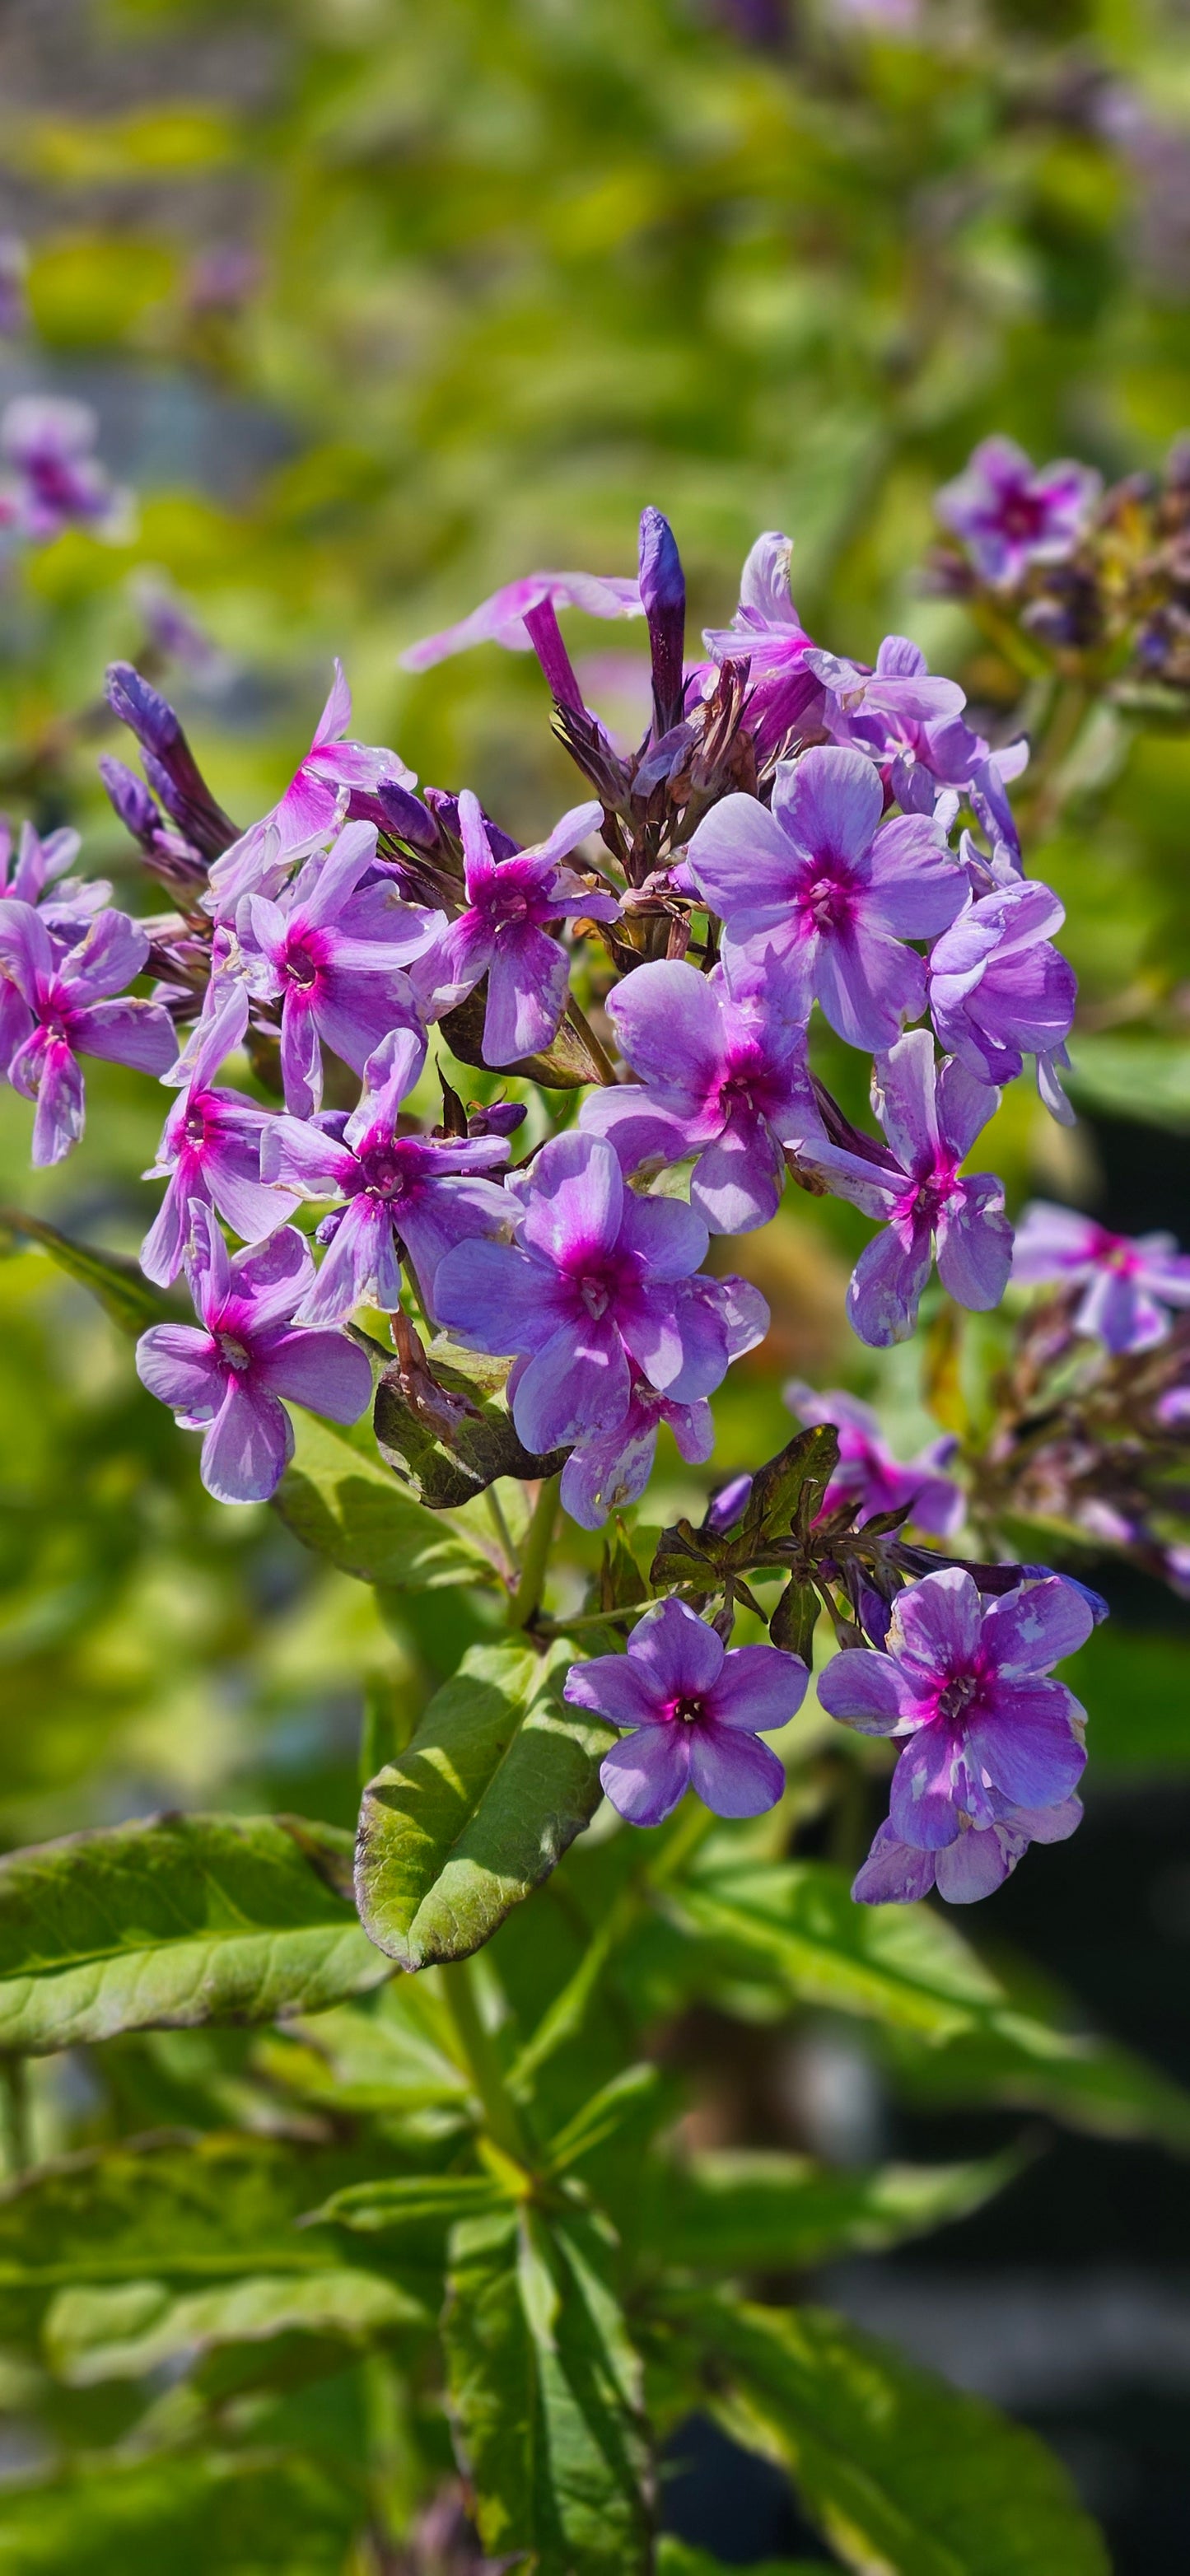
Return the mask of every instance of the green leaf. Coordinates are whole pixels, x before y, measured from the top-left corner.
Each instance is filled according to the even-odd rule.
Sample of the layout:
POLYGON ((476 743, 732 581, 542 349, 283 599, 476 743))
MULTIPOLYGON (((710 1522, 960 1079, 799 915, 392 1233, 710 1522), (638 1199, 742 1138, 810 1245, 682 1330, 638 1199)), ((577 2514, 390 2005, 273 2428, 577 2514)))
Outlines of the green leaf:
MULTIPOLYGON (((664 2534, 658 2542, 656 2561, 657 2576, 732 2576, 732 2571, 708 2553, 664 2534)), ((810 2562, 781 2559, 749 2564, 749 2576, 823 2576, 823 2561, 810 2562)))
MULTIPOLYGON (((111 2289, 151 2281, 180 2293, 202 2291, 262 2273, 299 2279, 354 2263, 369 2271, 386 2268, 337 2227, 309 2222, 307 2212, 367 2174, 365 2152, 273 2138, 213 2133, 180 2142, 176 2137, 84 2153, 38 2169, 0 2195, 0 2342, 24 2342, 36 2336, 51 2301, 65 2288, 111 2289)), ((416 2276, 403 2259, 402 2280, 416 2276)))
POLYGON ((654 2127, 659 2113, 660 2077, 657 2067, 644 2063, 624 2068, 589 2099, 551 2140, 547 2158, 551 2174, 559 2174, 581 2161, 633 2123, 637 2125, 651 2113, 654 2127))
POLYGON ((363 1798, 357 1852, 356 1887, 361 1919, 376 1945, 407 1969, 465 1957, 481 1946, 513 1907, 547 1876, 600 1801, 598 1760, 615 1736, 603 1722, 563 1703, 560 1687, 574 1651, 561 1640, 544 1659, 520 1643, 471 1648, 455 1676, 432 1699, 406 1752, 371 1783, 363 1798))
POLYGON ((827 2312, 737 2306, 725 2298, 706 2301, 690 2313, 716 2384, 732 2383, 738 2402, 726 2410, 732 2431, 774 2452, 792 2471, 804 2501, 848 2566, 900 2576, 1110 2576, 1102 2537, 1078 2504, 1064 2469, 1036 2438, 978 2399, 953 2389, 827 2312))
POLYGON ((528 2552, 535 2576, 643 2576, 650 2563, 650 2535, 644 2492, 649 2457, 639 2410, 639 2371, 607 2279, 607 2250, 593 2222, 576 2216, 548 2229, 540 2219, 529 2237, 510 2219, 475 2221, 457 2231, 444 2326, 451 2400, 462 2459, 477 2492, 476 2519, 486 2553, 528 2552))
POLYGON ((753 1546, 784 1534, 795 1524, 803 1534, 816 1514, 839 1457, 837 1428, 827 1422, 797 1432, 775 1457, 762 1466, 754 1478, 738 1534, 741 1547, 746 1542, 753 1546))
POLYGON ((820 1598, 813 1585, 791 1580, 780 1596, 769 1623, 769 1631, 773 1644, 800 1657, 809 1667, 812 1662, 814 1638, 822 1606, 820 1598))
POLYGON ((1014 2152, 979 2161, 931 2167, 893 2164, 870 2171, 842 2171, 818 2165, 808 2158, 761 2150, 720 2150, 695 2155, 681 2165, 654 2165, 649 2174, 649 2216, 641 2231, 643 2243, 665 2261, 684 2268, 714 2272, 797 2269, 849 2250, 879 2251, 975 2211, 1021 2171, 1022 2158, 1014 2152))
POLYGON ((457 1520, 448 1521, 401 1491, 390 1472, 311 1417, 295 1414, 296 1452, 275 1499, 278 1511, 304 1545, 354 1577, 388 1591, 431 1589, 465 1583, 494 1584, 498 1579, 494 1558, 457 1520))
POLYGON ((295 2333, 365 2344, 403 2329, 427 2330, 433 2313, 397 2284, 365 2269, 325 2269, 306 2275, 256 2273, 232 2284, 176 2296, 161 2280, 144 2279, 109 2288, 74 2286, 57 2294, 43 2328, 43 2351, 52 2373, 69 2385, 82 2388, 108 2381, 141 2377, 165 2364, 194 2359, 222 2346, 264 2342, 295 2333))
POLYGON ((432 1989, 432 1973, 423 1979, 393 1981, 384 1987, 371 2010, 348 2004, 287 2024, 284 2035, 269 2033, 257 2043, 254 2060, 266 2077, 305 2099, 345 2113, 397 2117, 404 2121, 423 2111, 462 2114, 470 2101, 469 2079, 448 2053, 451 2028, 442 1999, 432 1989))
POLYGON ((1060 2007, 1055 2001, 1053 2022, 1041 2019, 1036 2010, 1003 2009, 971 2031, 958 2033, 930 2052, 903 2049, 895 2033, 885 2037, 892 2064, 910 2098, 933 2107, 992 2101, 1016 2108, 1041 2110, 1074 2129, 1109 2138, 1156 2140, 1177 2154, 1190 2154, 1190 2094, 1123 2048, 1097 2034, 1059 2026, 1060 2007))
POLYGON ((96 1297, 114 1323, 123 1331, 136 1337, 148 1327, 168 1319, 175 1310, 144 1278, 135 1262, 72 1241, 43 1219, 23 1211, 0 1207, 0 1234, 27 1238, 40 1244, 58 1268, 96 1297))
POLYGON ((1179 1131, 1190 1129, 1190 1046, 1153 1037, 1124 1038, 1105 1035, 1081 1035, 1073 1047, 1069 1085, 1078 1103, 1133 1121, 1140 1121, 1179 1131))
POLYGON ((502 1475, 528 1481, 554 1475, 565 1461, 565 1450, 540 1458, 524 1449, 507 1408, 495 1403, 473 1382, 434 1353, 427 1357, 410 1326, 405 1328, 402 1347, 380 1376, 374 1400, 373 1423, 380 1452, 394 1471, 413 1487, 419 1499, 434 1511, 461 1506, 502 1475))
POLYGON ((293 1819, 168 1816, 65 1838, 0 1859, 0 2048, 38 2054, 132 2030, 271 2020, 282 2013, 319 2009, 378 1981, 383 1971, 342 1890, 351 1839, 336 1829, 293 1819))
POLYGON ((337 2223, 364 2233, 385 2232, 428 2224, 447 2228, 469 2217, 489 2215, 506 2204, 508 2195, 497 2182, 485 2176, 445 2174, 409 2177, 384 2176, 349 2186, 334 2195, 312 2216, 318 2221, 337 2223))
POLYGON ((789 1986, 798 1999, 875 2017, 937 2038, 972 2026, 1002 1996, 1000 1987, 951 1926, 925 1906, 865 1907, 853 1903, 845 1873, 826 1863, 709 1866, 684 1880, 667 1898, 679 1915, 745 1967, 759 1967, 789 1986))
POLYGON ((145 2459, 61 2472, 50 2483, 6 2484, 0 2492, 0 2570, 7 2576, 134 2576, 134 2571, 166 2568, 175 2576, 296 2576, 339 2576, 352 2531, 366 2516, 366 2499, 340 2471, 332 2475, 309 2458, 164 2452, 145 2459))

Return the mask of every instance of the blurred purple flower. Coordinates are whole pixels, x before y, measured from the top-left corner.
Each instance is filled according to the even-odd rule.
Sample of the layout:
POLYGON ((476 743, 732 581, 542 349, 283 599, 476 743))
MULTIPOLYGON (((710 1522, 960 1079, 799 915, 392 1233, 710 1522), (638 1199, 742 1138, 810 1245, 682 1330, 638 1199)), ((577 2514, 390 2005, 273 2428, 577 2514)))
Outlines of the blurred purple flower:
POLYGON ((145 567, 132 574, 127 588, 151 642, 160 653, 175 663, 196 686, 212 692, 227 684, 234 672, 234 662, 212 640, 168 577, 145 567))
POLYGON ((734 1234, 767 1223, 777 1210, 785 1179, 784 1146, 823 1136, 806 1063, 804 1029, 798 1018, 799 990, 774 963, 758 974, 729 976, 721 966, 708 978, 687 962, 657 961, 637 967, 609 996, 607 1007, 620 1047, 641 1083, 590 1093, 579 1120, 585 1132, 607 1135, 628 1174, 656 1156, 670 1163, 696 1155, 689 1200, 714 1234, 734 1234))
POLYGON ((622 577, 543 571, 506 584, 463 620, 408 647, 399 657, 401 668, 418 673, 471 646, 490 640, 513 650, 531 650, 533 642, 525 620, 539 607, 576 607, 593 616, 609 619, 641 615, 643 608, 637 580, 622 577))
POLYGON ((569 968, 566 951, 545 932, 544 923, 575 915, 604 920, 617 918, 618 907, 613 897, 590 890, 574 873, 559 864, 601 820, 601 808, 594 801, 567 811, 544 843, 497 861, 477 798, 465 790, 459 797, 459 820, 464 850, 466 910, 446 927, 414 975, 413 983, 428 1017, 437 1018, 458 1006, 487 974, 488 987, 482 1048, 484 1062, 493 1065, 511 1064, 548 1045, 556 1033, 566 1001, 569 968))
POLYGON ((268 1121, 260 1158, 261 1178, 306 1198, 347 1202, 318 1229, 329 1249, 299 1308, 302 1324, 335 1324, 369 1296, 384 1310, 395 1311, 400 1301, 400 1247, 406 1250, 428 1312, 432 1314, 435 1272, 443 1253, 465 1238, 496 1233, 513 1213, 505 1192, 480 1176, 504 1167, 510 1150, 505 1139, 446 1139, 399 1132, 399 1111, 422 1070, 427 1045, 421 1030, 397 1027, 383 1041, 366 1063, 364 1097, 350 1117, 334 1112, 311 1124, 284 1115, 268 1121))
POLYGON ((846 1503, 856 1505, 861 1519, 911 1506, 913 1524, 934 1536, 949 1536, 962 1520, 964 1504, 961 1489, 941 1471, 957 1451, 957 1441, 950 1435, 936 1440, 911 1461, 900 1462, 881 1440, 879 1418, 871 1407, 842 1390, 816 1391, 796 1379, 785 1386, 784 1399, 803 1426, 830 1423, 839 1431, 839 1465, 825 1493, 822 1508, 824 1516, 846 1503))
POLYGON ((689 844, 688 868, 703 897, 724 920, 724 958, 776 956, 786 967, 803 1018, 817 997, 829 1022, 849 1043, 867 1049, 889 1047, 906 1019, 919 1016, 925 1001, 925 965, 903 940, 936 935, 952 922, 966 898, 965 879, 933 822, 925 816, 898 817, 882 824, 883 793, 872 762, 854 749, 814 747, 794 763, 778 765, 771 813, 753 797, 731 793, 700 822, 689 844))
POLYGON ((675 1808, 689 1785, 714 1813, 735 1817, 756 1815, 775 1805, 784 1791, 785 1773, 778 1756, 756 1740, 759 1733, 784 1726, 801 1705, 809 1678, 802 1659, 762 1644, 726 1651, 717 1631, 677 1598, 669 1598, 649 1610, 634 1629, 625 1655, 613 1654, 571 1666, 563 1694, 568 1703, 595 1711, 630 1733, 603 1758, 600 1775, 605 1792, 620 1814, 638 1825, 657 1825, 675 1808))
POLYGON ((873 1101, 889 1145, 884 1149, 856 1135, 857 1151, 834 1145, 811 1146, 802 1159, 834 1192, 885 1224, 860 1257, 848 1290, 848 1314, 860 1338, 879 1348, 908 1337, 914 1328, 919 1300, 929 1275, 932 1241, 936 1238, 939 1275, 950 1294, 963 1306, 982 1312, 998 1303, 1009 1275, 1013 1234, 1004 1214, 1004 1184, 992 1173, 959 1178, 960 1166, 998 1103, 998 1095, 978 1083, 954 1058, 937 1067, 930 1032, 913 1029, 879 1060, 873 1072, 873 1101))
POLYGON ((930 1012, 940 1043, 980 1080, 997 1087, 1021 1073, 1023 1052, 1036 1055, 1039 1088, 1048 1108, 1067 1125, 1074 1116, 1059 1084, 1057 1065, 1066 1062, 1065 1042, 1073 1022, 1078 983, 1073 969, 1048 937, 1065 918, 1063 906, 1049 888, 1036 881, 1023 881, 975 901, 934 944, 928 962, 930 1012))
POLYGON ((360 890, 360 880, 375 861, 376 826, 359 822, 345 825, 326 857, 311 859, 281 897, 246 896, 236 917, 247 988, 256 1000, 281 1000, 281 1064, 287 1110, 307 1118, 322 1099, 322 1044, 359 1074, 383 1037, 396 1026, 419 1027, 413 989, 403 968, 426 950, 445 928, 443 917, 394 901, 391 883, 360 890))
POLYGON ((161 1208, 141 1247, 140 1264, 149 1280, 167 1286, 181 1270, 189 1243, 194 1205, 213 1205, 236 1234, 251 1245, 269 1236, 294 1213, 299 1197, 266 1186, 261 1177, 261 1144, 276 1122, 273 1114, 234 1089, 216 1087, 214 1079, 227 1052, 222 1026, 215 1020, 191 1056, 188 1082, 169 1110, 154 1165, 142 1177, 168 1179, 161 1208))
POLYGON ((336 831, 343 818, 382 825, 386 817, 375 802, 379 788, 389 785, 412 789, 417 777, 392 749, 366 746, 346 738, 352 715, 352 695, 338 658, 332 687, 315 729, 313 741, 280 800, 225 851, 211 871, 212 909, 221 920, 231 918, 240 899, 265 884, 266 878, 304 855, 307 847, 336 831))
MULTIPOLYGON (((682 1405, 656 1392, 638 1372, 633 1378, 627 1411, 615 1428, 579 1441, 562 1471, 561 1500, 570 1517, 587 1529, 602 1527, 611 1511, 627 1508, 643 1494, 654 1462, 659 1429, 663 1423, 670 1428, 681 1456, 689 1463, 704 1463, 714 1451, 714 1425, 706 1398, 682 1405)), ((769 1325, 768 1309, 758 1291, 745 1279, 731 1276, 708 1283, 724 1328, 728 1361, 732 1361, 762 1341, 769 1325)))
POLYGON ((1084 1289, 1073 1320, 1077 1333, 1100 1339, 1113 1354, 1144 1349, 1162 1340, 1169 1331, 1169 1309, 1190 1306, 1190 1256, 1179 1252, 1173 1235, 1161 1231, 1137 1238, 1114 1234, 1079 1212, 1046 1202, 1033 1202, 1025 1209, 1016 1239, 1011 1278, 1020 1286, 1047 1285, 1084 1289))
POLYGON ((1058 561, 1071 552, 1083 532, 1102 487, 1101 477, 1092 469, 1071 460, 1056 461, 1038 470, 1015 441, 997 434, 979 443, 962 472, 935 496, 938 516, 964 544, 981 578, 997 586, 1011 586, 1033 563, 1058 561))
POLYGON ((0 480, 0 527, 6 524, 31 543, 47 543, 68 526, 91 527, 97 534, 114 537, 122 533, 131 509, 131 494, 113 486, 107 472, 93 454, 98 424, 88 404, 49 395, 24 395, 10 401, 0 421, 0 454, 12 471, 0 480))
POLYGON ((39 1166, 61 1161, 83 1134, 85 1103, 79 1053, 119 1062, 159 1076, 177 1055, 172 1019, 162 1005, 144 999, 112 998, 145 967, 150 944, 142 926, 120 912, 101 911, 77 946, 60 955, 41 916, 26 903, 0 899, 0 1063, 14 1089, 37 1104, 31 1160, 39 1166))
POLYGON ((435 1298, 440 1318, 474 1348, 519 1357, 508 1386, 514 1419, 521 1441, 535 1454, 618 1428, 625 1420, 636 1375, 677 1404, 690 1404, 722 1382, 731 1352, 731 1299, 720 1282, 693 1278, 707 1250, 707 1230, 699 1217, 682 1202, 640 1196, 626 1190, 616 1156, 604 1139, 570 1131, 547 1141, 528 1172, 516 1175, 509 1194, 520 1201, 516 1243, 469 1242, 446 1254, 436 1275, 435 1298))
POLYGON ((41 838, 27 819, 21 824, 14 862, 12 834, 6 818, 0 818, 0 896, 33 907, 54 941, 70 948, 84 938, 92 918, 109 904, 112 890, 109 880, 66 879, 66 875, 80 851, 80 834, 65 826, 41 838))
MULTIPOLYGON (((1012 1811, 1056 1808, 1068 1800, 1084 1768, 1083 1709, 1065 1685, 1049 1677, 1054 1664, 1083 1645, 1095 1625, 1091 1609, 1077 1590, 1057 1577, 1023 1584, 985 1605, 969 1572, 954 1566, 930 1574, 900 1592, 893 1606, 886 1651, 846 1648, 817 1679, 820 1704, 830 1715, 868 1734, 908 1738, 892 1777, 889 1822, 893 1836, 920 1852, 949 1850, 965 1832, 1012 1824, 1012 1811)), ((956 1878, 993 1860, 995 1845, 957 1857, 956 1878)), ((987 1883, 994 1885, 1007 1872, 1008 1860, 987 1883)))
POLYGON ((364 1352, 338 1332, 302 1330, 289 1322, 315 1275, 309 1248, 297 1232, 287 1227, 262 1246, 229 1256, 215 1216, 200 1202, 192 1210, 192 1245, 186 1260, 187 1280, 203 1329, 169 1323, 152 1327, 137 1345, 137 1371, 148 1390, 173 1410, 181 1427, 204 1431, 200 1472, 206 1489, 220 1502, 262 1502, 274 1492, 295 1447, 292 1428, 279 1398, 287 1398, 339 1422, 352 1423, 366 1407, 371 1394, 371 1367, 364 1352))
POLYGON ((913 1902, 925 1897, 934 1887, 948 1903, 971 1903, 991 1894, 1011 1873, 1032 1841, 1050 1845, 1069 1838, 1083 1818, 1082 1802, 1074 1795, 1051 1807, 1031 1809, 1001 1801, 999 1815, 991 1824, 975 1825, 964 1815, 955 1841, 935 1851, 922 1851, 899 1837, 890 1819, 881 1824, 852 1888, 853 1899, 863 1903, 913 1902))

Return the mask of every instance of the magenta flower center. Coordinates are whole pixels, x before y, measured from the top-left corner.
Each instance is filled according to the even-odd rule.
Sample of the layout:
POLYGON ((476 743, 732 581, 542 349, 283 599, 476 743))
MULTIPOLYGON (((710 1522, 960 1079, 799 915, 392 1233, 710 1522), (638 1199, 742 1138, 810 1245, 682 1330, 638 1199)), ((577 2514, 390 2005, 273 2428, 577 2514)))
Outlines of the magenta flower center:
POLYGON ((302 992, 312 991, 320 979, 324 962, 314 937, 308 933, 292 938, 287 944, 281 968, 289 982, 302 992))
POLYGON ((952 1722, 960 1719, 980 1692, 982 1676, 978 1671, 955 1675, 943 1689, 938 1699, 936 1713, 938 1717, 952 1722))
POLYGON ((702 1722, 704 1715, 703 1702, 699 1697, 680 1696, 666 1710, 667 1719, 687 1724, 696 1724, 702 1722))
POLYGON ((409 1159, 395 1140, 390 1146, 374 1148, 363 1160, 366 1188, 374 1194, 390 1201, 406 1195, 412 1176, 409 1169, 409 1159))
POLYGON ((242 1374, 250 1367, 252 1355, 248 1346, 233 1335, 220 1332, 215 1337, 220 1357, 235 1374, 242 1374))
POLYGON ((803 890, 800 896, 800 906, 807 923, 821 933, 830 934, 844 930, 850 925, 855 909, 855 889, 840 860, 821 865, 821 872, 803 890))
POLYGON ((1045 526, 1046 506, 1043 500, 1022 487, 1014 487, 1003 494, 997 513, 997 525, 1005 536, 1023 541, 1032 541, 1041 535, 1045 526))

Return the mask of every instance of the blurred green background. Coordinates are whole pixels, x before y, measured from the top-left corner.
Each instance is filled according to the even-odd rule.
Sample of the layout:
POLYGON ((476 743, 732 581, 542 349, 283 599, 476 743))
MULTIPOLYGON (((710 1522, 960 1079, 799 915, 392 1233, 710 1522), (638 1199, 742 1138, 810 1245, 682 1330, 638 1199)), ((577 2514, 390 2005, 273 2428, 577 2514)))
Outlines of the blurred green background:
MULTIPOLYGON (((135 534, 113 546, 74 532, 7 563, 0 584, 0 802, 85 831, 87 863, 144 910, 128 847, 95 785, 96 750, 126 748, 96 705, 104 662, 144 646, 137 574, 167 576, 214 638, 218 664, 165 676, 218 795, 242 823, 271 803, 307 744, 337 652, 355 688, 357 737, 395 745, 424 780, 475 788, 508 829, 535 839, 576 794, 532 660, 485 649, 413 681, 397 671, 400 647, 540 564, 631 572, 640 506, 660 504, 680 535, 694 627, 726 623, 752 536, 777 525, 794 537, 794 597, 823 644, 869 659, 886 630, 911 633, 995 724, 1007 720, 1012 679, 957 606, 924 591, 933 492, 990 430, 1013 433, 1038 460, 1073 452, 1112 477, 1155 464, 1190 417, 1190 20, 1165 0, 430 0, 5 1, 0 10, 0 225, 27 241, 29 330, 0 348, 0 398, 44 388, 93 402, 106 464, 139 495, 135 534)), ((198 1486, 196 1448, 136 1386, 128 1343, 34 1251, 12 1236, 0 1270, 0 1838, 12 1844, 167 1804, 289 1807, 351 1820, 362 1695, 378 1673, 412 1699, 458 1652, 432 1597, 394 1638, 364 1589, 306 1559, 269 1512, 225 1512, 198 1486)), ((1057 827, 1026 856, 1062 893, 1082 988, 1080 1125, 1060 1132, 1018 1086, 992 1140, 1013 1195, 1064 1195, 1130 1228, 1169 1222, 1190 1240, 1190 875, 1185 864, 1190 737, 1104 725, 1082 748, 1057 827)), ((1153 1912, 1143 1816, 1190 1823, 1190 1661, 1178 1606, 1136 1577, 1086 1676, 1096 1762, 1084 1863, 1047 1854, 1056 1911, 1115 1834, 1136 1858, 1148 1997, 1169 1995, 1140 2029, 1120 1958, 1082 1977, 1089 2001, 1190 2074, 1180 1996, 1190 1901, 1153 1912)), ((723 1396, 720 1468, 755 1460, 786 1436, 780 1384, 792 1372, 882 1393, 908 1446, 928 1434, 911 1353, 878 1370, 846 1337, 841 1295, 863 1223, 798 1198, 763 1237, 734 1248, 771 1298, 774 1335, 723 1396)), ((0 1097, 0 1196, 112 1250, 136 1248, 162 1103, 143 1079, 96 1068, 85 1144, 55 1173, 29 1174, 26 1105, 0 1097)), ((567 620, 570 649, 614 722, 644 673, 639 631, 567 620)), ((64 2134, 47 2077, 43 2142, 64 2134)))

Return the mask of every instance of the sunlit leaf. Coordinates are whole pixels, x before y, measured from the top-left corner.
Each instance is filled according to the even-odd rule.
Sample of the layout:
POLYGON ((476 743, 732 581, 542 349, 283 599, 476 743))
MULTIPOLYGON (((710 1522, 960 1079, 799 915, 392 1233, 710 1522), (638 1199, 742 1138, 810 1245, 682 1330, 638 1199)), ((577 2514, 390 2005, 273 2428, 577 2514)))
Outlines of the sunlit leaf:
POLYGON ((431 1511, 404 1493, 389 1470, 305 1414, 295 1420, 296 1452, 277 1495, 277 1509, 306 1547, 327 1558, 346 1572, 389 1592, 497 1581, 494 1560, 456 1519, 431 1511))

